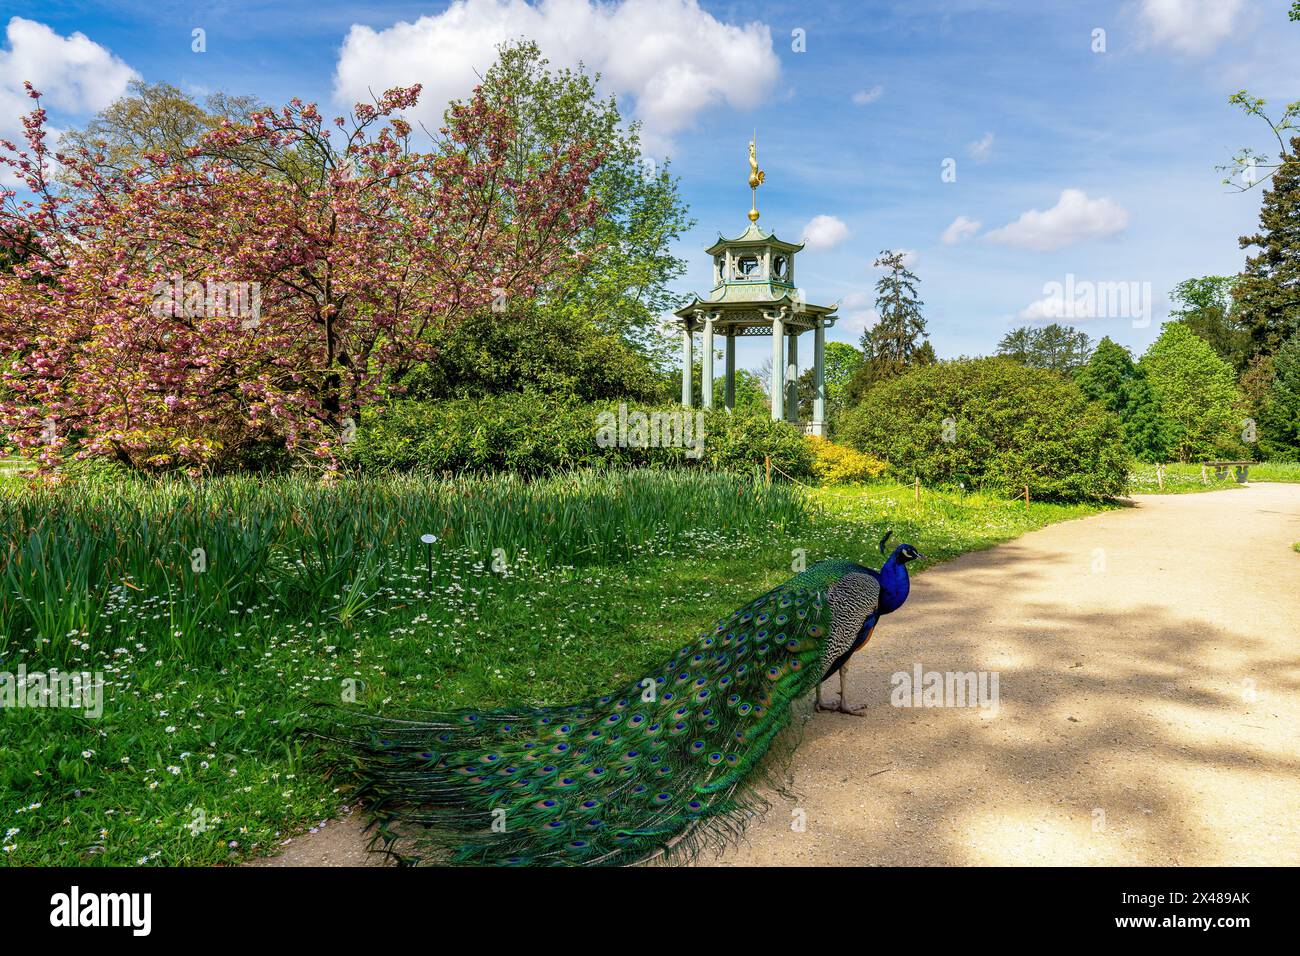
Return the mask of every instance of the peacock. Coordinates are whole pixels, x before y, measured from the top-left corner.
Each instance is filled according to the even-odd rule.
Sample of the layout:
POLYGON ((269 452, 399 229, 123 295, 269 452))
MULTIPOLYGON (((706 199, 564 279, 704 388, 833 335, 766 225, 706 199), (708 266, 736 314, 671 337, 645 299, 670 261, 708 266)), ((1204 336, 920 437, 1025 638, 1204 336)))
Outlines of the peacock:
MULTIPOLYGON (((820 684, 834 674, 841 674, 840 709, 853 714, 844 702, 843 669, 850 656, 869 641, 879 617, 900 608, 909 594, 908 562, 921 557, 911 544, 899 544, 878 571, 847 560, 822 560, 730 614, 651 672, 601 697, 564 706, 443 712, 412 720, 357 715, 344 735, 346 759, 360 780, 358 794, 370 812, 378 846, 402 862, 474 865, 615 865, 674 858, 728 845, 752 817, 768 807, 757 791, 763 782, 780 786, 775 769, 793 750, 811 698, 820 709, 820 684)), ((878 545, 882 556, 890 533, 878 545)))

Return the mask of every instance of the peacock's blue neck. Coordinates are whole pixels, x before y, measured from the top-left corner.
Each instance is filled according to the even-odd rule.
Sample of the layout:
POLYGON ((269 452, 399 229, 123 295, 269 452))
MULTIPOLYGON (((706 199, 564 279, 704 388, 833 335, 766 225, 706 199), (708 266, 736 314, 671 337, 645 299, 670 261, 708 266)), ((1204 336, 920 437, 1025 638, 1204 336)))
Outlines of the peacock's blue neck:
POLYGON ((891 556, 882 567, 880 573, 881 595, 879 609, 880 614, 889 613, 901 607, 908 597, 910 586, 910 579, 905 564, 898 560, 896 556, 891 556))

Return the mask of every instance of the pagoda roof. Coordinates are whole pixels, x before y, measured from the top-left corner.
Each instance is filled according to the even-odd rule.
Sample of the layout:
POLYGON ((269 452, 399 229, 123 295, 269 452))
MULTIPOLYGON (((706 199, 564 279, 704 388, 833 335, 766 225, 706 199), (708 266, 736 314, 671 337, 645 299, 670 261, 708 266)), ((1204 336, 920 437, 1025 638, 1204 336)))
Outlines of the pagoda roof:
POLYGON ((795 244, 786 242, 775 237, 774 233, 763 230, 756 222, 751 222, 745 232, 733 239, 726 239, 720 232, 717 242, 705 251, 711 255, 716 255, 728 248, 768 246, 790 253, 798 252, 804 248, 804 243, 795 244))
POLYGON ((786 308, 811 315, 827 316, 837 311, 838 305, 824 306, 799 301, 793 287, 765 281, 723 283, 705 297, 694 296, 692 301, 674 311, 679 318, 690 319, 699 310, 724 313, 760 311, 770 309, 786 308))

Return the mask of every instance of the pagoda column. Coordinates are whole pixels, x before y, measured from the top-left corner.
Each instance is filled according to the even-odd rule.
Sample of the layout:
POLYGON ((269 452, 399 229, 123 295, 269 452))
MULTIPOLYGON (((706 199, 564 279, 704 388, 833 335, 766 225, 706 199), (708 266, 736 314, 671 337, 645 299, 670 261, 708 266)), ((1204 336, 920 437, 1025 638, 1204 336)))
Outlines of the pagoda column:
POLYGON ((793 424, 799 424, 799 411, 797 390, 798 368, 798 350, 797 346, 798 330, 792 328, 789 336, 788 349, 788 363, 785 368, 786 408, 786 419, 793 424))
POLYGON ((784 419, 784 400, 785 396, 784 379, 785 358, 783 345, 784 325, 781 311, 775 311, 769 314, 772 322, 772 361, 770 389, 771 403, 771 417, 775 422, 784 419))
POLYGON ((734 327, 727 331, 725 339, 725 370, 724 403, 725 407, 734 410, 735 406, 735 331, 734 327))
POLYGON ((714 313, 705 313, 702 348, 702 407, 706 409, 713 409, 714 345, 714 313))
POLYGON ((682 382, 682 404, 684 408, 692 408, 693 341, 689 320, 684 320, 682 338, 682 359, 683 363, 682 382))
POLYGON ((812 417, 812 434, 825 438, 826 430, 826 390, 824 374, 825 332, 825 320, 817 315, 814 327, 814 393, 812 417))

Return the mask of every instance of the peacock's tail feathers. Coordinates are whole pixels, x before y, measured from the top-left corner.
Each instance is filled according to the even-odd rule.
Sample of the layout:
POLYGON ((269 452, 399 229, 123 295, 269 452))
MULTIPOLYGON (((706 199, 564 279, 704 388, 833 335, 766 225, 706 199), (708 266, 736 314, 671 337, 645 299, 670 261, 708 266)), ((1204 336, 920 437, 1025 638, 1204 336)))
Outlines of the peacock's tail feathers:
POLYGON ((758 791, 765 785, 780 785, 785 759, 793 752, 811 692, 822 679, 821 664, 832 621, 826 588, 855 565, 825 561, 751 602, 675 653, 662 667, 602 697, 562 707, 432 713, 410 720, 353 716, 344 736, 362 784, 359 793, 373 813, 377 841, 390 852, 410 846, 403 859, 459 864, 624 864, 655 858, 676 859, 733 843, 749 819, 768 806, 758 791))

